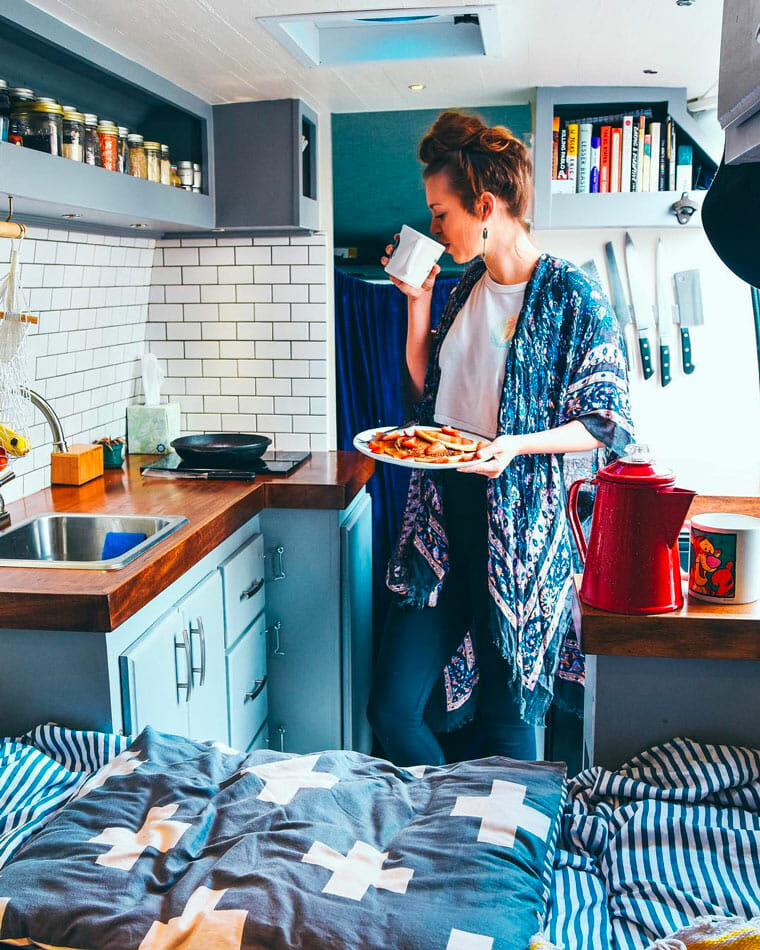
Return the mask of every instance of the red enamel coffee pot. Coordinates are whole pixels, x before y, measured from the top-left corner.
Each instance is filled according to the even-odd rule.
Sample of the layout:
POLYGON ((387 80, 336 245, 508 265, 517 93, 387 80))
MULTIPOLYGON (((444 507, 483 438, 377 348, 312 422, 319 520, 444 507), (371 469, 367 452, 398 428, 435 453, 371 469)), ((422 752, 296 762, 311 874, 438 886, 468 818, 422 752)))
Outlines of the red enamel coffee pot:
POLYGON ((664 612, 680 609, 683 603, 678 545, 678 536, 696 492, 674 487, 675 479, 672 472, 657 466, 646 445, 628 445, 623 456, 597 472, 593 479, 581 479, 572 484, 568 494, 568 510, 570 525, 585 568, 579 597, 586 605, 602 610, 627 614, 664 612), (597 486, 588 545, 584 538, 577 510, 578 491, 585 482, 597 486))

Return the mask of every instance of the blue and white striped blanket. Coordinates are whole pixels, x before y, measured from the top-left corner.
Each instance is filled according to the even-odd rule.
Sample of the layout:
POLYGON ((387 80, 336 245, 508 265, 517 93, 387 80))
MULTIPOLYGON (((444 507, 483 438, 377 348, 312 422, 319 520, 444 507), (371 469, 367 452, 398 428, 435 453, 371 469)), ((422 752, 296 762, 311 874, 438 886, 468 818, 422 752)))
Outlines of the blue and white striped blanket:
POLYGON ((703 745, 687 739, 677 739, 641 754, 615 773, 597 767, 584 771, 570 782, 555 867, 547 936, 556 946, 573 950, 642 950, 701 916, 752 918, 760 914, 760 751, 724 746, 703 745))

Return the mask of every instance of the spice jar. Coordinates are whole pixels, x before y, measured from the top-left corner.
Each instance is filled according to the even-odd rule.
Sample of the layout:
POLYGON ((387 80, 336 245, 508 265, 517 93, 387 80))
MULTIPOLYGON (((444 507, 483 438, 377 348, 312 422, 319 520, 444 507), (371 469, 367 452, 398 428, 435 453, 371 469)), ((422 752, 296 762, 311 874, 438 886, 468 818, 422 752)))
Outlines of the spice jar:
POLYGON ((188 161, 181 161, 177 163, 177 169, 180 181, 180 185, 184 190, 191 191, 193 186, 193 163, 188 161))
POLYGON ((193 182, 192 191, 200 194, 202 185, 202 177, 201 166, 197 163, 193 163, 193 182))
POLYGON ((60 105, 50 100, 40 101, 17 101, 12 110, 11 115, 14 133, 14 141, 24 147, 54 155, 61 155, 63 110, 60 105))
POLYGON ((86 163, 98 167, 102 167, 102 160, 99 137, 97 132, 98 120, 97 115, 84 113, 85 125, 85 144, 84 151, 86 163))
POLYGON ((134 177, 147 179, 147 164, 143 136, 136 133, 130 133, 128 136, 128 173, 134 177))
POLYGON ((177 167, 174 163, 171 166, 171 183, 173 187, 181 187, 181 182, 177 167))
POLYGON ((160 152, 161 159, 160 172, 160 180, 162 184, 171 186, 172 182, 170 157, 169 156, 169 149, 167 145, 161 143, 160 152))
POLYGON ((8 141, 8 130, 10 115, 10 101, 7 84, 6 80, 0 79, 0 141, 8 141))
POLYGON ((128 173, 128 127, 118 126, 118 165, 117 170, 124 175, 128 173))
POLYGON ((78 112, 74 107, 63 106, 63 137, 62 152, 63 156, 69 159, 80 162, 84 162, 85 122, 84 115, 78 112))
POLYGON ((15 107, 33 102, 34 98, 34 91, 25 87, 11 87, 7 90, 10 102, 10 111, 8 135, 8 141, 13 144, 19 145, 23 145, 23 138, 18 128, 19 122, 14 116, 15 107))
POLYGON ((117 171, 118 163, 118 130, 116 124, 108 120, 100 120, 97 126, 97 131, 101 154, 102 167, 108 170, 117 171))
POLYGON ((145 141, 144 145, 147 169, 147 179, 153 182, 160 183, 161 179, 161 150, 160 143, 152 141, 145 141))

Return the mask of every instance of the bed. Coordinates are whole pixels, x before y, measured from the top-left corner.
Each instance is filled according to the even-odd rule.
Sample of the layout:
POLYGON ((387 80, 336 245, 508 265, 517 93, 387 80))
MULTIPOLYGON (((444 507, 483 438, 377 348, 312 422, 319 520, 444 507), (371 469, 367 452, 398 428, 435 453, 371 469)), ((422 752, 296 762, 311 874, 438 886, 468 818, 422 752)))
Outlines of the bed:
POLYGON ((301 757, 264 750, 247 755, 219 744, 194 742, 147 729, 135 739, 72 731, 50 724, 0 746, 0 946, 159 950, 242 950, 246 948, 452 950, 637 950, 696 946, 683 928, 725 928, 754 928, 760 915, 760 751, 699 744, 683 738, 647 751, 614 773, 595 767, 566 782, 563 765, 494 759, 404 770, 360 753, 332 751, 301 757), (679 943, 657 944, 677 932, 687 937, 679 943))

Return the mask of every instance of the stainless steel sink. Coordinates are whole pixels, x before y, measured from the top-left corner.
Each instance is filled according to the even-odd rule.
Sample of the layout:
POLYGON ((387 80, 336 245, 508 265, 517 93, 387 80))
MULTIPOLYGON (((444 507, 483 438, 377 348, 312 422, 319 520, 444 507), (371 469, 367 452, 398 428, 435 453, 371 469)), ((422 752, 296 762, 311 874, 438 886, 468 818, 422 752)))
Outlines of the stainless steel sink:
POLYGON ((0 567, 33 567, 102 570, 111 570, 121 568, 185 524, 188 519, 182 516, 163 516, 45 513, 36 515, 0 532, 0 567), (121 533, 137 533, 146 535, 145 539, 118 556, 102 559, 104 544, 108 532, 121 533))

